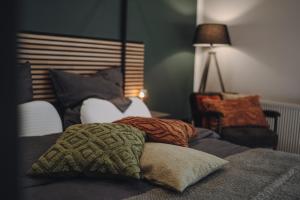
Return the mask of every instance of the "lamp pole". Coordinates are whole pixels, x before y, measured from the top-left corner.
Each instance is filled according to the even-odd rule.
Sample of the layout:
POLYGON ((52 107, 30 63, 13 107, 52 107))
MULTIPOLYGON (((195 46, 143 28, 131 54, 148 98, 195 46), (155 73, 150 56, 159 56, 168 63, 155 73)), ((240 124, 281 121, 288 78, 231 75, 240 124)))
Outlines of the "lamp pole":
POLYGON ((213 59, 215 63, 217 70, 217 72, 219 80, 221 87, 222 92, 224 92, 226 91, 225 88, 221 73, 219 65, 217 58, 217 54, 216 53, 213 49, 213 45, 211 43, 210 45, 210 49, 208 53, 208 57, 206 61, 206 62, 202 76, 200 84, 199 91, 200 93, 204 93, 206 89, 207 82, 209 69, 212 58, 213 59))

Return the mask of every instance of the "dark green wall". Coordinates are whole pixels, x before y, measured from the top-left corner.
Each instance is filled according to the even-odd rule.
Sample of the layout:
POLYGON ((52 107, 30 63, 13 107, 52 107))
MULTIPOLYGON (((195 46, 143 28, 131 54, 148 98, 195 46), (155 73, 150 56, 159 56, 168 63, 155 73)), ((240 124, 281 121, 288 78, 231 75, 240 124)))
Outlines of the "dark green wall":
MULTIPOLYGON (((151 109, 161 111, 170 112, 174 117, 181 118, 185 118, 189 116, 189 111, 188 96, 192 92, 193 82, 194 49, 192 45, 192 41, 196 17, 196 4, 197 0, 129 0, 128 11, 128 40, 143 41, 145 44, 145 88, 149 90, 150 97, 147 103, 151 109)), ((20 28, 26 30, 75 35, 117 39, 120 37, 119 31, 120 15, 120 0, 23 0, 20 17, 21 19, 20 28)))
POLYGON ((20 29, 53 33, 77 35, 82 36, 101 37, 106 38, 119 39, 120 0, 21 0, 20 29))

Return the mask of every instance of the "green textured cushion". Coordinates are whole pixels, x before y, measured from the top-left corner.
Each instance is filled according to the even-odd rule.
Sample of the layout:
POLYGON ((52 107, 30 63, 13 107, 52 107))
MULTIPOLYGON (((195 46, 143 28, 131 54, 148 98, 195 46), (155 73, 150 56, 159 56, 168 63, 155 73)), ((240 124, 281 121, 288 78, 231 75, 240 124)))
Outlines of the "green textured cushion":
POLYGON ((130 126, 115 124, 94 124, 80 124, 69 127, 49 150, 40 157, 32 166, 28 174, 33 176, 64 177, 71 177, 83 175, 88 176, 101 176, 105 174, 121 175, 140 179, 140 173, 139 160, 143 150, 144 144, 144 132, 130 126))

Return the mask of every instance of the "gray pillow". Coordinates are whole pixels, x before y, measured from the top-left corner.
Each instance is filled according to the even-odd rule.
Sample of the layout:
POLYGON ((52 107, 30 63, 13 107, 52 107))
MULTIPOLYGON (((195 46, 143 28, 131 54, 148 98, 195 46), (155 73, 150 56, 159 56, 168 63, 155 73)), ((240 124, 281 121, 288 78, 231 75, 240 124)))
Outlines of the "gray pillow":
POLYGON ((115 69, 111 69, 100 71, 96 74, 88 77, 72 73, 64 72, 65 71, 51 69, 50 74, 55 90, 58 99, 63 108, 71 108, 81 104, 82 101, 86 99, 91 97, 103 99, 111 101, 117 108, 123 112, 129 107, 131 101, 123 96, 122 82, 123 82, 122 76, 120 68, 115 69))
POLYGON ((122 88, 123 88, 123 75, 120 67, 113 67, 115 68, 101 70, 97 72, 97 74, 102 76, 105 79, 112 82, 116 85, 122 88))
POLYGON ((72 125, 79 124, 81 123, 80 115, 81 105, 77 105, 79 106, 76 106, 72 108, 67 108, 64 110, 63 119, 63 128, 64 130, 68 128, 68 127, 72 125))
POLYGON ((25 62, 27 63, 18 64, 17 67, 17 104, 20 104, 32 101, 33 92, 32 89, 31 69, 31 66, 29 62, 25 62))

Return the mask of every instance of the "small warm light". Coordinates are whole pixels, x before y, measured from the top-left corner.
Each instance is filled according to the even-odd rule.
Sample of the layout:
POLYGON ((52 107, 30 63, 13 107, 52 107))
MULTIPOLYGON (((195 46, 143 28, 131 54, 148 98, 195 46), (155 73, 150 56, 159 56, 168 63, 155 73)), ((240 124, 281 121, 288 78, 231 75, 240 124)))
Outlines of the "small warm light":
POLYGON ((144 99, 147 97, 147 90, 145 89, 141 89, 139 93, 138 97, 143 100, 144 99))

